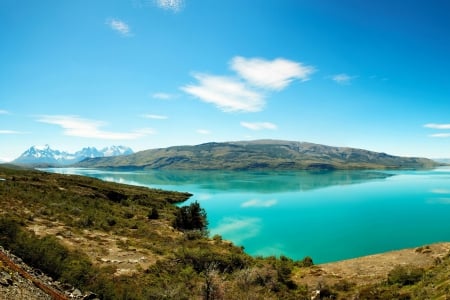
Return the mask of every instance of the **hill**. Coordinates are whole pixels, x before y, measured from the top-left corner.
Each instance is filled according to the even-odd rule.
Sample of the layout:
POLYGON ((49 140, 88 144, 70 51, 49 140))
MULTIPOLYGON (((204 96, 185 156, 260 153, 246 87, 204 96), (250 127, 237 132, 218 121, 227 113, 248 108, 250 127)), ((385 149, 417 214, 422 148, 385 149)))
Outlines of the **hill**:
MULTIPOLYGON (((12 252, 37 271, 32 271, 20 264, 27 274, 36 273, 33 284, 50 276, 60 283, 54 287, 53 280, 44 279, 43 285, 64 292, 60 287, 75 286, 69 292, 101 299, 391 299, 445 299, 450 282, 450 244, 433 245, 324 265, 314 266, 311 257, 296 262, 286 257, 251 257, 240 248, 218 237, 208 238, 204 225, 207 224, 206 213, 194 205, 177 207, 191 194, 164 191, 107 182, 79 176, 53 174, 11 166, 0 166, 0 246, 12 252), (191 228, 199 221, 203 226, 191 228)), ((0 299, 11 299, 11 295, 27 295, 28 299, 49 299, 38 295, 17 270, 0 259, 0 299)))
POLYGON ((248 141, 217 143, 208 143, 192 146, 179 146, 141 151, 129 156, 125 156, 101 158, 88 158, 74 165, 78 167, 113 168, 162 169, 197 170, 254 170, 266 169, 275 170, 354 169, 387 169, 410 168, 427 168, 436 167, 438 163, 425 158, 400 157, 366 150, 342 147, 334 147, 311 143, 273 140, 258 140, 254 141, 248 141))
POLYGON ((74 153, 70 153, 63 151, 53 149, 48 145, 43 146, 33 146, 26 150, 11 163, 22 165, 37 166, 61 166, 73 164, 87 158, 116 156, 121 155, 128 155, 133 153, 131 148, 124 146, 112 146, 103 148, 99 150, 94 147, 86 147, 74 153))

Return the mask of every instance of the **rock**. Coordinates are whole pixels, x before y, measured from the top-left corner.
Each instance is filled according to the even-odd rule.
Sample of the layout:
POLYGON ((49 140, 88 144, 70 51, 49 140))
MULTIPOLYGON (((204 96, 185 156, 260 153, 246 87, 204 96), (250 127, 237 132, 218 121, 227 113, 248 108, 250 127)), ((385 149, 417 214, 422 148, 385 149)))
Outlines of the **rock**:
POLYGON ((312 292, 311 297, 310 299, 313 300, 319 300, 320 298, 321 291, 320 290, 316 290, 312 292))
POLYGON ((82 292, 78 289, 76 289, 72 292, 72 296, 75 297, 81 297, 83 296, 82 292))
POLYGON ((95 300, 99 299, 97 295, 96 294, 91 292, 87 292, 85 296, 84 295, 83 300, 95 300))
POLYGON ((0 285, 7 286, 9 286, 13 284, 13 281, 11 275, 8 273, 3 271, 1 272, 0 273, 0 285))

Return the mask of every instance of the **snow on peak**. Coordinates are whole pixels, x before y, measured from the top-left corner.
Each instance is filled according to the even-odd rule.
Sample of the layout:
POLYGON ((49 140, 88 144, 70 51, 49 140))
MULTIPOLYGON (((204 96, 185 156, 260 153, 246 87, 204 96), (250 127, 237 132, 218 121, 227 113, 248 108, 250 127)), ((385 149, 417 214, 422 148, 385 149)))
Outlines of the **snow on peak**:
POLYGON ((106 147, 100 150, 94 147, 86 147, 74 153, 69 153, 64 151, 54 150, 47 144, 43 146, 32 146, 16 159, 12 162, 23 164, 44 164, 65 165, 69 165, 80 161, 87 158, 91 158, 108 156, 112 156, 132 154, 133 152, 131 148, 124 146, 114 146, 106 147))
POLYGON ((105 157, 112 156, 125 155, 132 154, 133 152, 131 148, 125 146, 121 146, 121 145, 119 146, 112 146, 103 148, 101 151, 104 155, 105 157))
POLYGON ((47 144, 43 145, 35 145, 31 147, 30 146, 30 150, 32 149, 36 151, 47 151, 51 149, 49 145, 47 144))

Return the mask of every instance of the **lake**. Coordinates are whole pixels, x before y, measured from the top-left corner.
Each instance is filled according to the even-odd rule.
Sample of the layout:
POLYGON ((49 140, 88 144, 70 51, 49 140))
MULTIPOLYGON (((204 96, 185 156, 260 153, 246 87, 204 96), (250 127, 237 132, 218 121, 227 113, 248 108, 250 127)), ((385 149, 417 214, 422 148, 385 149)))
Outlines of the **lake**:
POLYGON ((117 171, 70 168, 54 168, 45 170, 58 173, 85 175, 108 181, 193 193, 192 197, 186 203, 197 200, 207 212, 211 237, 218 233, 224 238, 244 247, 247 253, 254 255, 285 255, 294 259, 301 259, 306 256, 311 256, 315 263, 323 263, 437 242, 450 241, 450 168, 415 171, 321 171, 273 172, 215 171, 117 171))

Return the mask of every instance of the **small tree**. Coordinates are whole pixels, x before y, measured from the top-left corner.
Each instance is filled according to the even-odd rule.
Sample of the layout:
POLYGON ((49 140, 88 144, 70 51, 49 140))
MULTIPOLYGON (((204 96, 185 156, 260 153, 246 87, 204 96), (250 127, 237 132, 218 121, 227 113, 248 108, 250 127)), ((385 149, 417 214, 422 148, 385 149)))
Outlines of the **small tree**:
POLYGON ((150 219, 155 220, 159 218, 159 214, 156 208, 154 206, 151 211, 148 215, 148 219, 150 219))
POLYGON ((206 231, 208 226, 207 217, 206 211, 202 208, 201 208, 199 203, 196 201, 187 206, 184 206, 179 208, 177 212, 176 217, 174 224, 175 227, 182 230, 195 230, 206 231))

